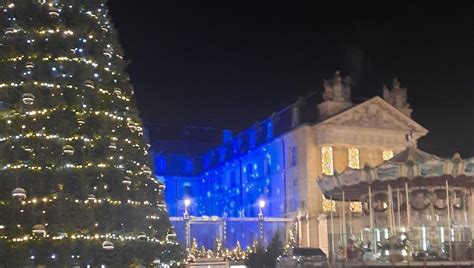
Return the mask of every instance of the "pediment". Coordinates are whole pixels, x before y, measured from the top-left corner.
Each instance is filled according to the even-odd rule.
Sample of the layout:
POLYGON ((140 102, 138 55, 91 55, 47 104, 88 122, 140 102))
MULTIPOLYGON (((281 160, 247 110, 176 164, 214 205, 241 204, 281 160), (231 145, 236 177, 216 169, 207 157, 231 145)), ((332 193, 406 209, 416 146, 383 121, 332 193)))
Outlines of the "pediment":
POLYGON ((333 125, 368 128, 393 130, 420 133, 426 134, 428 131, 423 127, 400 111, 379 97, 375 97, 367 101, 357 105, 347 110, 327 119, 320 123, 320 125, 333 125))

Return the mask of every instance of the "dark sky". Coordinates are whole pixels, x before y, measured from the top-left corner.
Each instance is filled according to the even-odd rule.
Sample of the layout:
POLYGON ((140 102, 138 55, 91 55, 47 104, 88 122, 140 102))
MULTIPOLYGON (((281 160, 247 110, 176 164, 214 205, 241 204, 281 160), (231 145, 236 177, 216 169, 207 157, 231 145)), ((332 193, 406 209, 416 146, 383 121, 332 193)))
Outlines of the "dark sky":
POLYGON ((370 97, 382 94, 382 83, 391 84, 392 77, 399 77, 403 86, 408 88, 409 101, 414 109, 413 118, 431 131, 419 144, 427 151, 450 156, 457 150, 465 157, 474 156, 474 5, 472 1, 449 1, 439 5, 431 1, 406 1, 406 5, 399 5, 397 1, 378 1, 379 5, 363 6, 357 0, 348 5, 341 1, 324 1, 332 4, 315 1, 232 1, 192 1, 140 0, 128 1, 115 0, 110 3, 111 12, 127 56, 132 62, 129 69, 136 92, 138 106, 145 121, 176 125, 196 125, 239 130, 247 127, 312 91, 321 91, 323 78, 330 78, 338 68, 346 75, 359 74, 352 92, 352 97, 370 97))

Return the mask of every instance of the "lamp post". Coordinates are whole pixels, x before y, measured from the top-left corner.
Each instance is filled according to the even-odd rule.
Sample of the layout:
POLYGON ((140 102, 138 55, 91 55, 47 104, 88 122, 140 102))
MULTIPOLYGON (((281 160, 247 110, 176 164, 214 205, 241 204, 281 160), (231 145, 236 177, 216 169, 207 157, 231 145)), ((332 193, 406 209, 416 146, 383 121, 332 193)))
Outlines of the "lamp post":
POLYGON ((263 200, 263 199, 259 201, 259 212, 258 216, 259 226, 259 239, 262 246, 263 246, 264 236, 263 226, 264 218, 263 213, 263 209, 265 206, 266 205, 265 200, 263 200))
POLYGON ((185 228, 185 241, 186 247, 189 251, 191 242, 190 225, 190 217, 188 212, 188 208, 191 203, 191 200, 189 199, 185 199, 184 202, 184 210, 183 217, 185 228))

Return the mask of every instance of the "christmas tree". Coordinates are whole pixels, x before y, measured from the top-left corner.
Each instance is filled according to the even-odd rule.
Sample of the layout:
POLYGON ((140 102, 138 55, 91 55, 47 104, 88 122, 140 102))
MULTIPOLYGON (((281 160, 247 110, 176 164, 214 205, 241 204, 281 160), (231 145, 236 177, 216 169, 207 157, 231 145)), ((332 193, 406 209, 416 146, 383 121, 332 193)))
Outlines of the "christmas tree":
POLYGON ((108 264, 114 268, 137 264, 147 265, 160 263, 177 264, 181 257, 162 197, 164 188, 152 175, 152 165, 148 153, 149 147, 143 135, 142 125, 133 101, 133 90, 125 71, 126 65, 116 32, 110 21, 106 0, 0 0, 0 267, 39 265, 65 267, 108 264))

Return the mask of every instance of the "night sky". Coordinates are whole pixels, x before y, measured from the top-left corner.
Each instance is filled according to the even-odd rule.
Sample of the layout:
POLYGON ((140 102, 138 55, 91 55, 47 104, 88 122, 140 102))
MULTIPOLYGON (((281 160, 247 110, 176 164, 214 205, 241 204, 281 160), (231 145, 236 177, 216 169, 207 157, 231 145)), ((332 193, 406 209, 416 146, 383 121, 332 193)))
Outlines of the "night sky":
POLYGON ((457 151, 464 157, 474 156, 474 1, 448 1, 443 5, 428 1, 407 1, 407 5, 398 6, 398 1, 378 1, 382 5, 362 6, 358 0, 349 5, 341 1, 327 1, 335 4, 321 3, 310 5, 303 1, 268 2, 264 1, 155 1, 145 0, 124 1, 116 0, 110 3, 111 13, 127 57, 131 62, 129 70, 136 92, 138 106, 145 121, 176 126, 192 125, 241 130, 313 91, 321 92, 323 78, 331 78, 338 69, 345 75, 353 75, 352 97, 367 98, 382 94, 382 83, 389 85, 394 77, 399 77, 403 86, 408 88, 409 101, 414 109, 413 118, 431 132, 419 142, 422 149, 444 156, 450 156, 457 151))

